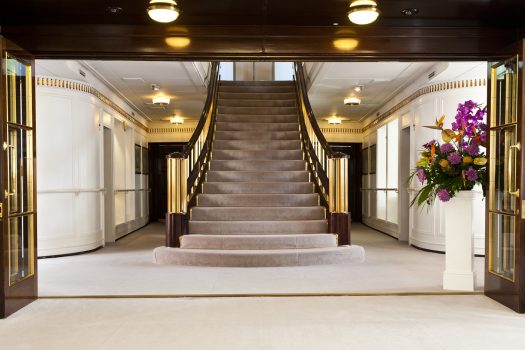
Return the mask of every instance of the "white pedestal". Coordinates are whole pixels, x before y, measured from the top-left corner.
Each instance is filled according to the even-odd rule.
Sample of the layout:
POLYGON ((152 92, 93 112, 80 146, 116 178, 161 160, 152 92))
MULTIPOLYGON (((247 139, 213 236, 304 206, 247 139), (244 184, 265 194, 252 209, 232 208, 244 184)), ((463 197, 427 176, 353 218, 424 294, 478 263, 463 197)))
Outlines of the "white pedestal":
POLYGON ((473 291, 475 278, 473 270, 473 228, 472 230, 474 191, 460 191, 455 197, 443 205, 445 217, 445 229, 446 267, 443 276, 443 289, 448 290, 473 291))

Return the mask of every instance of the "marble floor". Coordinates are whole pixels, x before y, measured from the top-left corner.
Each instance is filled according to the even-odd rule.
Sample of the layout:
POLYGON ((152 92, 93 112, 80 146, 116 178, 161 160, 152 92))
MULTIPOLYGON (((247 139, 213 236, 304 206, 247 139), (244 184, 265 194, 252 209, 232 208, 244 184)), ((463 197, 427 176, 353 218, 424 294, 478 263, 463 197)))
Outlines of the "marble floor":
MULTIPOLYGON (((442 292, 442 273, 444 269, 444 254, 424 252, 360 224, 354 224, 352 228, 352 243, 364 246, 366 251, 366 262, 359 264, 295 267, 235 268, 159 266, 152 263, 152 251, 154 247, 161 246, 164 241, 162 224, 154 223, 128 236, 114 244, 92 253, 76 256, 39 260, 39 296, 125 295, 255 294, 304 293, 361 293, 442 292)), ((480 291, 483 286, 483 258, 475 258, 475 266, 477 274, 476 287, 480 291)))
POLYGON ((42 349, 47 350, 149 349, 256 350, 303 350, 366 349, 467 350, 516 350, 525 348, 525 315, 519 315, 481 295, 464 296, 358 297, 279 297, 184 298, 162 299, 39 300, 4 320, 0 320, 0 350, 42 349))

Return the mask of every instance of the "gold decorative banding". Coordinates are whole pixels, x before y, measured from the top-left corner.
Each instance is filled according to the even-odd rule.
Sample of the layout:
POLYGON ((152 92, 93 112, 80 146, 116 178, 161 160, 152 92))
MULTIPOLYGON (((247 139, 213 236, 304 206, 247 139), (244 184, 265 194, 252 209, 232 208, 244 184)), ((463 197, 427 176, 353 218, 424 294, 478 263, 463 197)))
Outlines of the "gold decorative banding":
POLYGON ((357 128, 342 128, 330 127, 328 128, 320 128, 323 133, 338 134, 360 134, 362 133, 361 129, 357 128))
POLYGON ((90 94, 94 96, 120 114, 126 119, 138 127, 148 132, 147 126, 143 124, 123 109, 117 104, 87 83, 72 81, 64 79, 44 77, 36 77, 36 85, 41 86, 66 89, 78 91, 90 94))
POLYGON ((451 82, 433 84, 419 89, 399 103, 394 106, 364 127, 360 130, 362 134, 371 128, 379 124, 390 116, 416 99, 421 96, 427 94, 440 91, 462 88, 471 87, 477 87, 486 86, 487 81, 484 77, 483 79, 477 79, 463 80, 451 82))
POLYGON ((166 128, 159 127, 155 128, 148 128, 148 133, 151 134, 157 134, 176 133, 192 133, 196 130, 195 129, 194 127, 176 127, 166 128))

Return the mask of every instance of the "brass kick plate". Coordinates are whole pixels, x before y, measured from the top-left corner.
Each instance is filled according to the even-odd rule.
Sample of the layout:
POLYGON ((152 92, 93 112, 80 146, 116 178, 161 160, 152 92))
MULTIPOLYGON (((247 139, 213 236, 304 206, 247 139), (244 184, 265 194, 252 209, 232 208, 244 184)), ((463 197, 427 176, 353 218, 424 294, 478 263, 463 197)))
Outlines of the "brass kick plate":
POLYGON ((525 219, 525 200, 522 200, 521 203, 521 218, 524 219, 525 219))
POLYGON ((3 205, 4 204, 0 203, 0 219, 4 218, 3 217, 3 205))

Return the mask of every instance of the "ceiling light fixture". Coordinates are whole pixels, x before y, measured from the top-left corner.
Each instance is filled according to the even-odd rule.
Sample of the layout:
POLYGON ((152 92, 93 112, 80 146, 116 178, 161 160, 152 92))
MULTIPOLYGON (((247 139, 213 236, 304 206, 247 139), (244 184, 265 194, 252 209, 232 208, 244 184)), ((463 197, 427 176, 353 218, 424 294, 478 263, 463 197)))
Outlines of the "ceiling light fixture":
POLYGON ((364 86, 362 85, 358 85, 356 86, 352 89, 356 92, 361 92, 363 90, 364 86))
POLYGON ((344 99, 344 103, 345 105, 354 106, 358 105, 362 102, 361 101, 359 98, 352 96, 344 99))
POLYGON ((175 124, 178 125, 183 124, 184 120, 183 118, 179 117, 174 114, 174 115, 171 119, 170 117, 170 122, 171 124, 175 124))
POLYGON ((169 23, 174 21, 179 17, 180 9, 176 5, 178 4, 173 0, 150 0, 149 5, 147 8, 148 15, 155 21, 162 23, 169 23))
POLYGON ((161 96, 157 96, 153 98, 152 101, 153 104, 158 106, 163 107, 169 104, 170 103, 170 99, 169 97, 161 96))
POLYGON ((379 17, 379 12, 376 1, 372 0, 353 0, 350 4, 350 9, 348 13, 348 17, 350 21, 356 24, 360 25, 364 25, 369 24, 375 21, 379 17))
POLYGON ((338 125, 342 123, 342 122, 341 118, 340 118, 335 115, 329 118, 328 119, 328 123, 332 125, 338 125))

